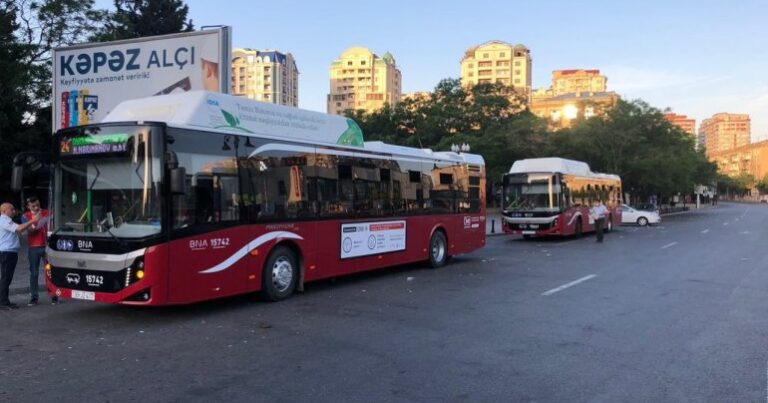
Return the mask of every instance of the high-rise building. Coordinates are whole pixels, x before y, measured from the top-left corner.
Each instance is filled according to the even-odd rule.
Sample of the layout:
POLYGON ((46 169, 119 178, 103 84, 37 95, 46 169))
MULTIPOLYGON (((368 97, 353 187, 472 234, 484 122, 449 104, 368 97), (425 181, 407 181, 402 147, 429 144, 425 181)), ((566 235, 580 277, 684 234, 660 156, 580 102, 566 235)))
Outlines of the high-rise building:
POLYGON ((232 56, 232 94, 260 101, 298 107, 298 70, 294 59, 291 53, 283 53, 273 50, 263 50, 241 49, 233 49, 232 56))
POLYGON ((724 151, 730 150, 750 144, 751 140, 751 124, 749 115, 745 114, 717 113, 711 117, 703 120, 699 128, 699 133, 703 140, 706 150, 707 156, 724 151))
POLYGON ((372 112, 381 108, 386 104, 394 106, 400 101, 402 95, 401 84, 401 72, 397 67, 394 57, 388 52, 381 58, 364 47, 353 47, 344 51, 339 58, 332 63, 330 70, 330 90, 327 100, 327 112, 333 114, 341 114, 346 110, 364 110, 368 112, 372 112))
POLYGON ((618 101, 620 97, 614 91, 606 91, 602 92, 579 92, 547 97, 534 97, 531 107, 531 112, 537 116, 547 120, 551 128, 561 128, 570 127, 573 121, 580 118, 588 119, 589 118, 603 115, 606 110, 614 106, 618 101))
POLYGON ((677 126, 683 131, 687 133, 698 143, 698 140, 696 136, 696 128, 695 130, 696 123, 695 119, 686 117, 688 115, 682 115, 670 112, 664 114, 664 118, 673 125, 677 126))
POLYGON ((602 115, 605 110, 615 105, 619 98, 618 94, 612 91, 607 91, 607 77, 600 74, 600 69, 569 69, 567 70, 556 70, 552 72, 552 82, 549 88, 541 88, 532 93, 531 112, 538 116, 548 120, 550 127, 555 128, 569 127, 576 118, 588 118, 602 115))
POLYGON ((572 69, 568 70, 555 70, 552 74, 552 88, 554 96, 572 93, 587 92, 605 92, 607 87, 607 76, 601 75, 599 69, 572 69))
POLYGON ((461 81, 464 86, 471 86, 481 83, 493 83, 497 82, 509 86, 513 86, 518 95, 523 97, 526 103, 530 102, 532 82, 532 62, 529 49, 522 45, 513 45, 500 41, 494 40, 473 47, 467 50, 461 61, 461 81))

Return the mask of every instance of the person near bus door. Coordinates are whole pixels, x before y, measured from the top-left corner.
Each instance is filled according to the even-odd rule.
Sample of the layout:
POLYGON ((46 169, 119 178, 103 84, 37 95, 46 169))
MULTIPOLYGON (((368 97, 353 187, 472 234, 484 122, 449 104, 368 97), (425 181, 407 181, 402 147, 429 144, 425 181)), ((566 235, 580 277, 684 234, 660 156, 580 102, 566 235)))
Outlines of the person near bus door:
MULTIPOLYGON (((38 223, 33 225, 27 230, 28 250, 28 258, 30 274, 30 297, 29 306, 37 305, 39 296, 38 291, 38 285, 39 269, 43 261, 46 245, 47 231, 48 227, 47 224, 49 213, 47 209, 41 209, 39 199, 34 196, 26 198, 27 212, 22 215, 22 224, 31 221, 34 217, 38 217, 38 223)), ((52 303, 56 303, 59 298, 52 296, 52 303)))
POLYGON ((595 201, 593 206, 590 210, 590 216, 594 221, 595 228, 596 232, 597 242, 602 243, 603 241, 603 230, 606 217, 608 212, 607 209, 600 199, 595 201))
POLYGON ((20 246, 18 235, 37 223, 40 217, 34 217, 28 222, 20 225, 13 222, 12 219, 16 213, 15 207, 10 203, 2 203, 0 206, 0 310, 6 310, 17 309, 18 305, 10 302, 9 297, 9 291, 18 258, 18 253, 20 246))

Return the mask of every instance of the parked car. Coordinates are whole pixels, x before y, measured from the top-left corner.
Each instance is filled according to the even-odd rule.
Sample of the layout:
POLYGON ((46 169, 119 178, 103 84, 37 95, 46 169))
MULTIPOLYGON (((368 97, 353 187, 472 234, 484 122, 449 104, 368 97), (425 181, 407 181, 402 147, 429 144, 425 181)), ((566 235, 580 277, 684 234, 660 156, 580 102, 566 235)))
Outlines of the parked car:
POLYGON ((661 222, 661 217, 656 211, 652 211, 636 209, 627 205, 623 204, 620 206, 622 213, 622 224, 636 224, 640 226, 645 226, 651 224, 656 224, 661 222))
POLYGON ((637 210, 645 211, 649 211, 660 212, 660 207, 657 205, 650 203, 646 203, 642 204, 637 204, 631 207, 637 210))

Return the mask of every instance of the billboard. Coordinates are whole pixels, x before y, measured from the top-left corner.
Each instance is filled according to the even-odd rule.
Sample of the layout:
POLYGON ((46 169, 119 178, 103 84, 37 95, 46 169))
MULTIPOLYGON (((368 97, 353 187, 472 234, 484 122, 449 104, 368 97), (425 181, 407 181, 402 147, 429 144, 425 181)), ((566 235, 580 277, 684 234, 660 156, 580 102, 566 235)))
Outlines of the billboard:
POLYGON ((228 93, 230 89, 231 31, 227 26, 216 29, 103 43, 86 44, 54 49, 53 54, 53 130, 80 125, 100 122, 118 104, 124 100, 196 90, 204 90, 228 93))

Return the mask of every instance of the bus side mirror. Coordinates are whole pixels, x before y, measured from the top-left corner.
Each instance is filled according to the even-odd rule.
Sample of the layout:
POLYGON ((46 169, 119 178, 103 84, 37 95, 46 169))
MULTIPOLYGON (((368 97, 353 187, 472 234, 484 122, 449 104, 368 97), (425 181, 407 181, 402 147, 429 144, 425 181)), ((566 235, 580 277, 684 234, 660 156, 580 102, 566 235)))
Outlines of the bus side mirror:
POLYGON ((170 179, 171 195, 182 195, 186 193, 186 171, 184 167, 178 167, 170 170, 170 179))
POLYGON ((21 191, 23 187, 24 164, 16 165, 14 164, 12 171, 11 182, 11 187, 12 191, 17 192, 21 191))

